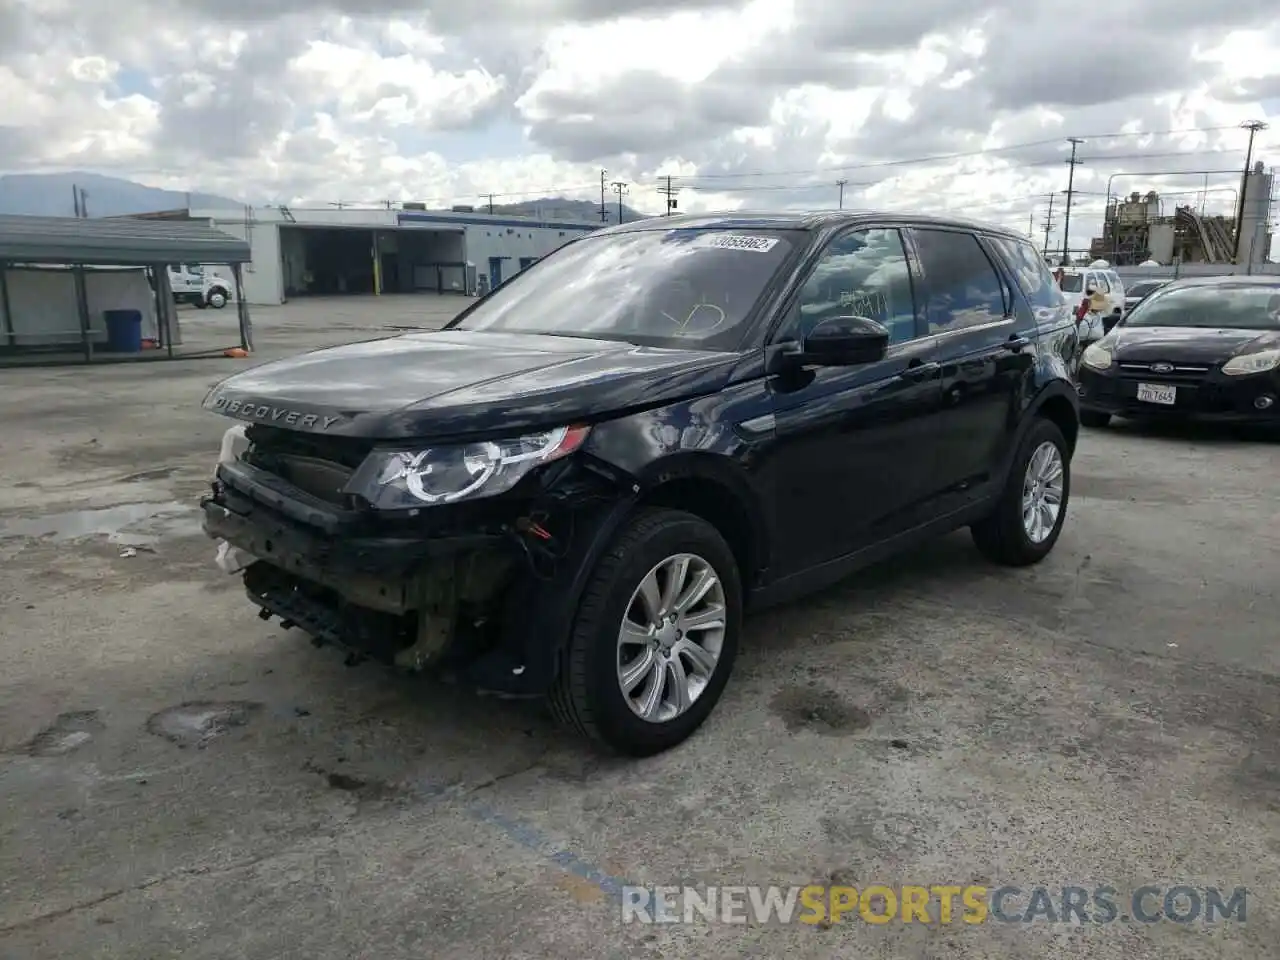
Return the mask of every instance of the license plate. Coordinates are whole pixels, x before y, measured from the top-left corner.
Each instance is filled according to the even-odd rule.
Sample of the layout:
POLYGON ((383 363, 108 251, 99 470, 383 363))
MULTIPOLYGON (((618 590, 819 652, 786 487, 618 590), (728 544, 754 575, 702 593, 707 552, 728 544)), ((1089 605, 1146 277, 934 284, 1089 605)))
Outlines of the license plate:
POLYGON ((1145 402, 1166 405, 1174 405, 1176 401, 1176 387, 1167 385, 1141 383, 1137 384, 1137 400, 1145 402))

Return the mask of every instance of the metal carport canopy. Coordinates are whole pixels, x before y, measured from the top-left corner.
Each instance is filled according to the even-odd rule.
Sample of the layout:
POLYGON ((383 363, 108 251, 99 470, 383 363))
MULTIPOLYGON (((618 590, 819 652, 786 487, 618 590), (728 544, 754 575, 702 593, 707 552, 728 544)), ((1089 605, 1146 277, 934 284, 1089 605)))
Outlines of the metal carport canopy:
POLYGON ((200 223, 124 218, 94 219, 0 215, 0 261, 15 263, 145 265, 160 263, 193 263, 226 264, 248 263, 252 259, 249 243, 200 223))

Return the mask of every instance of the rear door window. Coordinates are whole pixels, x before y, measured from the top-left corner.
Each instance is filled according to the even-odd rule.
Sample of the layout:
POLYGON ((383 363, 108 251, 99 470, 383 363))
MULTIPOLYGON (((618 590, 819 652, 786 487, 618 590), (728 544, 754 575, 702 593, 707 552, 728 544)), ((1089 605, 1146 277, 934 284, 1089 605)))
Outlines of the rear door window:
POLYGON ((976 236, 965 232, 917 228, 913 233, 919 253, 928 293, 927 310, 929 333, 936 334, 1002 321, 1006 315, 1005 288, 1002 279, 976 236))

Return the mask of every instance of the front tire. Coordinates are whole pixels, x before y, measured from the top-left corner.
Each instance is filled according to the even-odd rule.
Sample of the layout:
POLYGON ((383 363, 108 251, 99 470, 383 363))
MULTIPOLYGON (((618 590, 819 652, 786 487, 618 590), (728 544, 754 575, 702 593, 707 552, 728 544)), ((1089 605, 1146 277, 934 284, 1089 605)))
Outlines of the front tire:
POLYGON ((584 590, 549 701, 556 718, 615 752, 640 758, 671 749, 692 735, 710 715, 727 684, 736 655, 742 624, 742 591, 739 571, 732 551, 714 526, 687 512, 665 509, 643 509, 630 520, 598 562, 584 590))
POLYGON ((225 307, 228 301, 227 295, 221 289, 213 289, 208 295, 206 299, 209 306, 215 309, 221 309, 225 307))
POLYGON ((1101 411, 1082 409, 1079 414, 1080 422, 1084 427, 1100 429, 1108 426, 1112 418, 1111 414, 1101 411))
POLYGON ((1070 489, 1070 454, 1061 430, 1050 420, 1038 417, 1028 431, 1019 447, 1003 491, 992 513, 970 528, 976 546, 987 559, 1005 566, 1026 566, 1040 562, 1052 551, 1066 518, 1070 489))

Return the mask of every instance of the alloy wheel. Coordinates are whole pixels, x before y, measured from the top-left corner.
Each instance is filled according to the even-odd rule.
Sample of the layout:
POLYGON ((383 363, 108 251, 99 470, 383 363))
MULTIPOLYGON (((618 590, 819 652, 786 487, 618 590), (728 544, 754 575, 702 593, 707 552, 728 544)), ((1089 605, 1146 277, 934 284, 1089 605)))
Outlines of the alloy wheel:
POLYGON ((1065 470, 1061 453, 1057 445, 1049 440, 1038 445, 1028 461, 1022 491, 1022 518, 1025 533, 1031 542, 1038 545, 1046 541, 1055 528, 1062 508, 1065 470))
POLYGON ((724 641, 726 626, 726 605, 724 587, 712 566, 703 557, 684 553, 671 556, 654 566, 635 588, 619 629, 617 651, 617 679, 630 709, 640 718, 653 723, 665 723, 685 713, 707 687, 717 667, 724 641))

